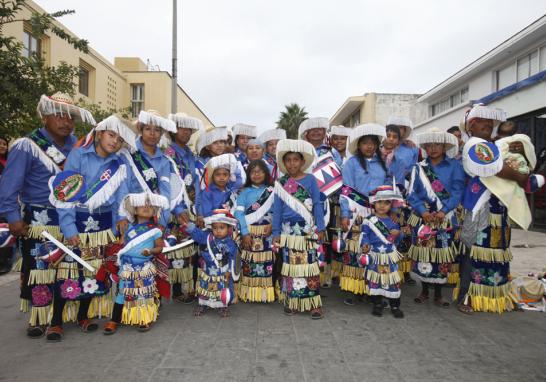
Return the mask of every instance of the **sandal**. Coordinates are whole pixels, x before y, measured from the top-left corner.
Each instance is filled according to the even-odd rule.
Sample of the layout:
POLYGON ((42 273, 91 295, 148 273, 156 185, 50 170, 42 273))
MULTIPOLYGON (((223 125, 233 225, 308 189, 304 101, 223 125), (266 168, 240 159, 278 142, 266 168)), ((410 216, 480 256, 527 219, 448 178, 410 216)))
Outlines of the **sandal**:
POLYGON ((414 302, 418 304, 424 304, 429 298, 429 296, 428 295, 420 294, 418 297, 414 298, 414 302))
POLYGON ((27 336, 33 339, 41 338, 45 333, 45 328, 42 326, 29 326, 27 329, 27 336))
POLYGON ((295 314, 297 312, 291 309, 287 306, 285 306, 284 309, 284 314, 288 316, 291 316, 295 314))
POLYGON ((449 308, 450 305, 451 304, 443 299, 444 298, 439 297, 441 298, 435 298, 434 300, 434 304, 439 307, 444 308, 449 308))
POLYGON ((84 333, 94 332, 98 329, 98 325, 97 324, 92 322, 88 319, 83 319, 85 320, 78 321, 78 325, 84 333))
POLYGON ((117 323, 114 321, 108 321, 104 326, 103 330, 103 334, 106 335, 110 335, 115 334, 118 328, 118 323, 117 323))
POLYGON ((186 295, 182 301, 182 303, 187 305, 192 304, 196 301, 196 297, 193 295, 186 295))
POLYGON ((194 311, 194 315, 195 317, 199 317, 203 315, 206 311, 206 308, 203 306, 198 306, 194 311))
POLYGON ((355 302, 353 298, 345 298, 343 301, 344 304, 350 306, 354 306, 355 304, 355 302))
POLYGON ((219 312, 221 317, 224 318, 228 318, 230 315, 229 309, 227 307, 225 308, 221 308, 219 312))
POLYGON ((63 330, 62 326, 49 326, 46 332, 46 337, 48 342, 59 342, 62 340, 63 334, 63 330))
POLYGON ((457 306, 458 311, 464 314, 470 315, 474 312, 471 306, 463 303, 459 303, 457 306))
POLYGON ((145 325, 141 325, 138 327, 138 331, 141 332, 146 332, 150 330, 151 326, 151 324, 147 324, 145 325))
POLYGON ((311 319, 316 320, 321 319, 325 316, 324 315, 321 308, 316 308, 311 310, 311 319))

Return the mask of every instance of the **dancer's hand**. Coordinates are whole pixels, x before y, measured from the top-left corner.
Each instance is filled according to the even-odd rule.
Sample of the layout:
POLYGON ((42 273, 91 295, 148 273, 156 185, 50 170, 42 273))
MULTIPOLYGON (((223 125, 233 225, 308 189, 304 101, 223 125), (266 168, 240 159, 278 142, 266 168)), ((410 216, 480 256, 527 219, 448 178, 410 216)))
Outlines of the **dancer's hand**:
POLYGON ((250 235, 248 234, 246 235, 244 235, 242 239, 242 245, 244 249, 249 250, 251 249, 252 245, 252 239, 250 235))
POLYGON ((9 229, 11 234, 16 237, 25 236, 29 235, 28 234, 28 224, 26 224, 23 220, 19 220, 11 223, 9 223, 9 229))
POLYGON ((319 243, 320 243, 324 242, 325 238, 325 232, 323 231, 321 231, 317 233, 317 239, 319 243))
POLYGON ((80 239, 78 235, 76 235, 67 239, 68 244, 73 247, 77 247, 81 244, 80 239))

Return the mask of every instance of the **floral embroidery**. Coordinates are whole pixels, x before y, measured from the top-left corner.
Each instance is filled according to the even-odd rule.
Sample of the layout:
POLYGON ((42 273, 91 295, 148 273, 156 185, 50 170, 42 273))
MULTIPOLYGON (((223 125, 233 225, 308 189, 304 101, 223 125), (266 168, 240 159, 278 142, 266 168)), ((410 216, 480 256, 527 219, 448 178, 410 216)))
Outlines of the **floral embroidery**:
POLYGON ((61 295, 63 298, 72 300, 76 298, 77 298, 81 291, 78 281, 69 279, 66 279, 61 286, 61 295))
POLYGON ((440 192, 444 190, 444 187, 440 180, 434 180, 431 184, 433 191, 436 193, 440 192))
POLYGON ((92 294, 96 292, 97 291, 99 286, 98 285, 96 280, 94 279, 86 278, 82 284, 83 284, 83 289, 84 293, 87 293, 92 294))
POLYGON ((441 263, 439 266, 439 270, 441 274, 446 275, 449 273, 450 269, 451 268, 449 263, 441 263))
POLYGON ((184 259, 176 259, 171 261, 172 266, 174 269, 178 269, 183 268, 185 263, 184 259))
POLYGON ((471 275, 473 282, 477 284, 481 284, 482 278, 483 278, 481 272, 478 270, 474 270, 471 275))
POLYGON ((157 176, 155 171, 153 168, 149 168, 143 171, 143 175, 145 176, 146 181, 157 178, 157 176))
POLYGON ((304 278, 293 278, 293 289, 296 291, 302 290, 302 289, 306 288, 307 284, 306 279, 304 278))
POLYGON ((53 146, 49 146, 46 151, 46 153, 49 157, 53 159, 53 161, 57 164, 61 163, 65 160, 65 156, 57 149, 53 146))
POLYGON ((479 184, 480 183, 474 182, 476 183, 473 183, 471 187, 471 191, 472 193, 476 193, 480 192, 481 188, 479 184))
POLYGON ((31 224, 37 226, 46 226, 50 221, 50 219, 47 212, 45 209, 40 212, 36 211, 33 212, 33 220, 31 224))
POLYGON ((433 268, 431 263, 421 262, 419 262, 418 265, 418 269, 420 273, 424 274, 428 274, 433 271, 432 270, 433 268))
POLYGON ((87 220, 87 221, 84 222, 85 227, 84 232, 94 231, 98 231, 100 229, 99 222, 95 220, 94 220, 92 216, 89 216, 87 220))
POLYGON ((51 302, 52 298, 52 294, 49 288, 45 285, 38 285, 32 288, 32 301, 33 305, 38 306, 43 306, 47 305, 51 302))
POLYGON ((316 277, 310 277, 307 281, 307 285, 310 290, 318 290, 320 286, 320 277, 318 276, 314 276, 316 277))
POLYGON ((306 198, 308 199, 305 199, 303 203, 304 203, 305 207, 309 210, 311 210, 313 206, 312 199, 310 198, 306 198))

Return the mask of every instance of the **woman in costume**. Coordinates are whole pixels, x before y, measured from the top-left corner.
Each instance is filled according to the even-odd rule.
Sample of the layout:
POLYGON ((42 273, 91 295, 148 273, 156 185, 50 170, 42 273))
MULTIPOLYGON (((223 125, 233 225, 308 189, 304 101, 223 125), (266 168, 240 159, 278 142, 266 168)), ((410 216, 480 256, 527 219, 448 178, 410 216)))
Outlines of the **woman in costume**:
POLYGON ((355 305, 354 296, 368 294, 364 273, 364 269, 358 266, 358 258, 360 247, 359 237, 361 221, 372 212, 368 199, 369 193, 378 187, 387 183, 389 177, 387 168, 381 157, 380 150, 380 143, 385 136, 385 127, 375 124, 366 124, 355 127, 350 138, 348 150, 353 155, 345 164, 343 168, 343 186, 340 198, 341 214, 341 225, 346 244, 343 256, 343 264, 340 277, 340 286, 342 291, 348 292, 348 296, 343 300, 346 305, 355 305))
POLYGON ((237 204, 235 210, 235 216, 239 222, 242 239, 242 275, 239 285, 239 298, 245 302, 274 302, 275 296, 273 273, 275 260, 271 247, 271 218, 274 196, 273 189, 268 170, 264 161, 260 159, 249 162, 247 169, 247 182, 237 198, 237 204))
POLYGON ((419 296, 414 299, 415 303, 424 304, 429 298, 429 287, 434 285, 434 304, 441 307, 449 307, 449 303, 442 298, 442 286, 447 283, 450 270, 457 253, 454 240, 458 222, 455 212, 461 202, 465 184, 465 178, 464 171, 459 161, 453 159, 458 153, 458 143, 456 137, 433 127, 428 131, 418 135, 419 146, 425 150, 427 158, 415 166, 412 172, 407 199, 413 210, 409 223, 412 229, 412 245, 409 250, 409 255, 413 262, 412 271, 421 282, 422 290, 419 296))
POLYGON ((325 226, 323 216, 323 204, 315 177, 304 172, 311 167, 315 159, 315 151, 313 146, 306 141, 285 139, 278 142, 277 149, 277 161, 280 170, 284 175, 276 181, 274 190, 275 194, 273 213, 273 244, 278 250, 282 260, 280 300, 284 303, 284 311, 288 316, 298 312, 310 311, 312 319, 323 319, 322 304, 320 293, 320 265, 324 260, 319 258, 318 247, 324 239, 325 226))

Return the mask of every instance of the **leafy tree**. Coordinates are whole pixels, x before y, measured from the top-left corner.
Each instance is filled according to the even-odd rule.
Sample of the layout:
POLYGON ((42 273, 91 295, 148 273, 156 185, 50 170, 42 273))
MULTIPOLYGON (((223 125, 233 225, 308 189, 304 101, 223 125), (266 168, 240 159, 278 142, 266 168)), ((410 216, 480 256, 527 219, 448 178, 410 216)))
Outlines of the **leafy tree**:
POLYGON ((280 113, 280 116, 277 122, 277 127, 286 130, 288 138, 293 139, 298 139, 298 130, 299 126, 303 121, 307 119, 308 114, 305 110, 305 107, 301 107, 296 103, 292 103, 285 106, 285 110, 280 113))

